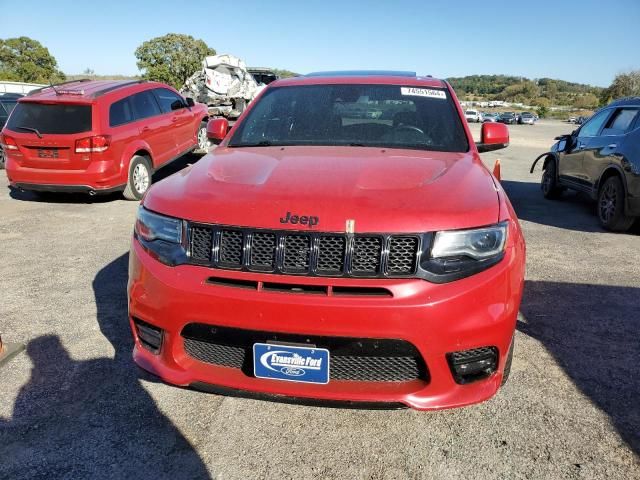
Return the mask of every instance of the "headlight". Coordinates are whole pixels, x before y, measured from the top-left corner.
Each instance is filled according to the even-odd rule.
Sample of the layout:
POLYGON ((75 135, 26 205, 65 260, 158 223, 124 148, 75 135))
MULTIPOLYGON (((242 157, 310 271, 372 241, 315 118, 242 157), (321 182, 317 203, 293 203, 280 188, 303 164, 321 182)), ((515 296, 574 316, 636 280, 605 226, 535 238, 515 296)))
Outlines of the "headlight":
POLYGON ((138 209, 134 233, 135 236, 143 247, 158 260, 165 264, 173 266, 182 263, 186 260, 186 253, 182 243, 183 239, 183 221, 154 213, 141 206, 138 209))
POLYGON ((138 209, 135 229, 137 234, 143 239, 147 241, 152 241, 158 239, 174 243, 181 243, 182 237, 182 221, 177 219, 156 214, 140 206, 138 209))
POLYGON ((453 257, 463 255, 479 260, 499 254, 503 251, 506 242, 507 228, 506 222, 495 226, 477 229, 453 231, 441 231, 436 233, 431 253, 432 258, 436 258, 453 257))
POLYGON ((437 232, 434 236, 430 251, 423 255, 421 266, 425 272, 428 280, 438 283, 444 283, 463 278, 487 269, 502 260, 506 244, 508 228, 508 221, 493 226, 474 229, 447 231, 437 232))

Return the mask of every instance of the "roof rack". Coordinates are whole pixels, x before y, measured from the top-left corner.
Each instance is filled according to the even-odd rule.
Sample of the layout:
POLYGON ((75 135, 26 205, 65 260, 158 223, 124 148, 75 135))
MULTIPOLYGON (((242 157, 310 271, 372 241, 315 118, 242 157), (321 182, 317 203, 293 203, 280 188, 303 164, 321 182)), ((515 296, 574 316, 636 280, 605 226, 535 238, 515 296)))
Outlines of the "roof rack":
POLYGON ((128 86, 136 84, 146 83, 148 80, 136 80, 134 81, 130 81, 112 85, 103 89, 97 91, 92 94, 92 98, 96 98, 114 90, 128 86))
POLYGON ((406 71, 377 70, 376 70, 355 70, 351 71, 324 71, 314 72, 304 75, 307 77, 322 77, 345 76, 390 76, 411 77, 415 77, 417 76, 416 72, 406 71))
POLYGON ((51 84, 31 91, 26 96, 30 96, 41 92, 46 89, 50 88, 54 88, 60 86, 68 85, 74 83, 80 83, 90 81, 92 80, 88 78, 82 78, 84 79, 80 79, 63 82, 55 84, 51 84))

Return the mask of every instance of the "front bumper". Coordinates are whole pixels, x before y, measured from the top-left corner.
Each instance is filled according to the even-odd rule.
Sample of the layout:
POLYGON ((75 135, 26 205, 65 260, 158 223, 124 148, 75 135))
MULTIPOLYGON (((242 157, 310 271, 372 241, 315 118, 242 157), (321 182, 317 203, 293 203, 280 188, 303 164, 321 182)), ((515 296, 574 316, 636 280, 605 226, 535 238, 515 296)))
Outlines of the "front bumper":
POLYGON ((251 273, 230 272, 189 265, 168 268, 151 257, 134 239, 130 256, 128 292, 130 323, 135 336, 134 359, 138 365, 172 384, 200 388, 211 384, 216 391, 244 391, 269 396, 344 402, 404 405, 423 410, 457 407, 480 402, 493 396, 499 388, 508 350, 512 340, 522 292, 524 268, 524 250, 521 241, 509 246, 503 261, 481 273, 448 284, 433 284, 420 279, 371 280, 295 277, 295 284, 317 285, 385 287, 394 297, 339 297, 251 290, 215 285, 205 282, 211 276, 239 279, 292 281, 291 277, 251 273), (429 371, 428 379, 397 382, 332 380, 326 385, 305 384, 256 378, 240 369, 200 362, 187 353, 181 331, 189 323, 313 336, 356 337, 405 340, 417 348, 429 371), (446 357, 446 353, 494 345, 499 351, 498 370, 488 378, 464 385, 455 382, 446 357), (163 329, 163 343, 159 354, 152 353, 142 345, 134 327, 133 317, 163 329))

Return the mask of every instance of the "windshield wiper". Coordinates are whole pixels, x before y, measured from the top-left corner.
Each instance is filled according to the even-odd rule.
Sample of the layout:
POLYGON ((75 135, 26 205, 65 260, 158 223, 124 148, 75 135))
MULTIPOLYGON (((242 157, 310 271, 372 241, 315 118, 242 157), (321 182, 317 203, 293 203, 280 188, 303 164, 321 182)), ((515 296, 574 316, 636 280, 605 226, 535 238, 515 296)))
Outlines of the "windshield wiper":
POLYGON ((35 128, 22 126, 18 126, 17 129, 23 130, 30 131, 36 134, 40 139, 43 138, 40 132, 35 128))

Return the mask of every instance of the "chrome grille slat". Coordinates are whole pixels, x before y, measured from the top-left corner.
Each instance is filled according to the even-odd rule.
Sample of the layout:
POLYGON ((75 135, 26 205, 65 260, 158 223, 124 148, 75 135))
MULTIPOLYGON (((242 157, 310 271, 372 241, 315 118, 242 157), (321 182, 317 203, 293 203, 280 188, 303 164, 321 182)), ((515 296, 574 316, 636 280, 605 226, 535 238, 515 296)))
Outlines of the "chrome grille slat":
POLYGON ((188 255, 191 263, 210 266, 214 268, 298 275, 373 278, 398 277, 411 277, 416 273, 420 254, 423 248, 422 236, 418 234, 357 234, 257 229, 243 227, 191 224, 188 228, 188 255))

